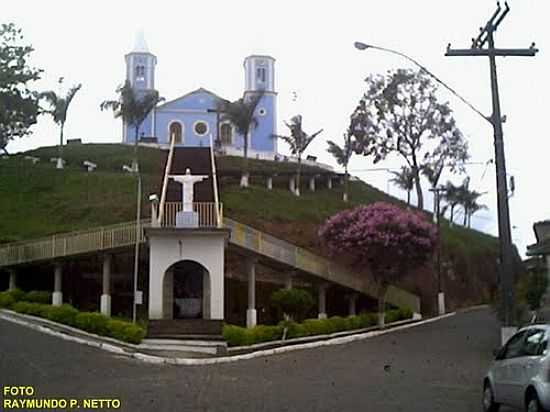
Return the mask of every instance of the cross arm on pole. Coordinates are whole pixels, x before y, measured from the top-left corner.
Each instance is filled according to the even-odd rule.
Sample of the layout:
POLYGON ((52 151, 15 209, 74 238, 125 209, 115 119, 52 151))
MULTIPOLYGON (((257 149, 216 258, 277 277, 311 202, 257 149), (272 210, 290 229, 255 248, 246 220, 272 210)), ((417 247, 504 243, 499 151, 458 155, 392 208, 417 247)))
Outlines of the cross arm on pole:
POLYGON ((536 55, 539 50, 536 48, 532 47, 525 49, 480 49, 476 48, 464 49, 448 49, 444 56, 461 56, 459 57, 468 56, 522 56, 526 56, 531 57, 536 55))

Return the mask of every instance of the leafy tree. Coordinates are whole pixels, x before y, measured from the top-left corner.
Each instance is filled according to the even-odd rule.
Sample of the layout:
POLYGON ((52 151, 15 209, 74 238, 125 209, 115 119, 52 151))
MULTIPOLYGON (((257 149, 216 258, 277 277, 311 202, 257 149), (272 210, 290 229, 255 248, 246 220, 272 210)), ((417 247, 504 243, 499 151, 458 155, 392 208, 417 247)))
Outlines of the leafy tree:
POLYGON ((425 264, 431 258, 436 246, 436 228, 420 214, 409 210, 403 210, 394 205, 382 202, 378 202, 370 205, 342 211, 333 216, 320 228, 319 233, 321 240, 328 248, 332 255, 346 257, 354 269, 373 279, 377 289, 379 326, 384 326, 385 295, 389 285, 399 280, 409 272, 425 264))
POLYGON ((390 180, 394 183, 401 189, 407 191, 407 205, 410 206, 410 194, 414 187, 414 176, 411 169, 406 166, 402 166, 399 172, 392 171, 391 173, 395 176, 390 180))
POLYGON ((243 97, 234 102, 222 101, 218 102, 218 111, 222 113, 221 120, 228 120, 233 124, 239 134, 243 136, 244 148, 244 154, 242 164, 240 187, 248 187, 249 174, 248 165, 248 151, 250 136, 250 131, 257 126, 258 121, 255 115, 256 109, 265 92, 261 91, 257 93, 250 94, 248 99, 243 97))
POLYGON ((289 316, 293 320, 301 320, 314 305, 314 301, 312 296, 307 290, 291 288, 292 289, 280 289, 274 292, 271 296, 271 301, 273 305, 283 313, 289 316))
POLYGON ((53 91, 42 92, 39 97, 45 100, 51 108, 44 111, 52 116, 55 123, 59 125, 60 129, 60 134, 59 153, 57 163, 57 169, 62 169, 63 167, 62 155, 64 126, 67 118, 68 109, 74 97, 81 87, 81 83, 72 87, 67 93, 65 97, 60 97, 53 91))
POLYGON ((413 174, 419 209, 423 209, 423 195, 421 183, 421 172, 426 168, 437 163, 438 159, 445 155, 444 164, 456 169, 466 157, 467 147, 462 134, 457 126, 448 103, 439 103, 436 94, 436 87, 429 76, 421 70, 417 72, 410 70, 400 69, 385 75, 372 75, 366 79, 367 89, 351 117, 353 134, 356 141, 355 149, 357 153, 373 156, 374 164, 384 159, 390 154, 394 153, 403 158, 413 174))
POLYGON ((121 118, 128 126, 133 127, 135 132, 133 169, 137 171, 138 167, 138 152, 139 128, 151 110, 160 102, 164 100, 155 89, 144 93, 144 94, 136 92, 132 87, 129 81, 125 81, 124 85, 118 87, 116 91, 119 95, 119 100, 107 100, 102 102, 100 106, 101 110, 112 110, 115 118, 121 118))
POLYGON ((295 195, 300 197, 300 186, 301 168, 302 156, 309 145, 323 130, 322 129, 310 135, 305 132, 302 127, 302 115, 297 115, 291 118, 290 123, 285 122, 285 125, 290 129, 290 136, 280 135, 273 135, 273 137, 279 138, 286 142, 290 146, 290 150, 293 155, 297 156, 298 160, 297 169, 295 195))
POLYGON ((34 49, 30 46, 20 45, 23 36, 13 23, 0 25, 0 149, 7 153, 7 145, 11 140, 23 137, 31 133, 29 129, 36 121, 39 110, 37 93, 29 89, 29 83, 40 79, 41 70, 29 66, 27 60, 34 49))
POLYGON ((345 180, 343 198, 343 202, 348 202, 348 192, 349 178, 348 165, 350 160, 353 153, 353 144, 349 132, 344 135, 344 143, 343 148, 329 139, 327 142, 329 146, 327 150, 334 157, 338 164, 344 167, 345 173, 345 180))

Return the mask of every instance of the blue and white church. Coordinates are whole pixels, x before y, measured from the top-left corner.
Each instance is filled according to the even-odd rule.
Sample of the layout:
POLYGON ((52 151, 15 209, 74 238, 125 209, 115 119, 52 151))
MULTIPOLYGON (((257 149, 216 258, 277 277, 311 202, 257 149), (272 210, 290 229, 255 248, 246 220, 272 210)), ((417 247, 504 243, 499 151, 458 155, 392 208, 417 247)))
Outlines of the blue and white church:
MULTIPOLYGON (((229 155, 243 155, 244 137, 238 133, 230 122, 223 120, 223 114, 217 113, 218 103, 225 100, 203 87, 160 105, 151 111, 142 124, 138 132, 140 142, 155 143, 162 147, 169 144, 171 135, 175 136, 176 147, 198 147, 210 145, 210 134, 218 150, 229 155)), ((250 132, 249 147, 249 157, 271 159, 277 155, 277 139, 271 136, 276 135, 277 112, 274 72, 275 58, 264 55, 251 55, 244 59, 244 100, 264 91, 255 111, 256 125, 250 132)), ((157 62, 156 56, 150 52, 142 33, 137 36, 133 50, 125 56, 126 64, 126 78, 137 93, 155 89, 155 69, 157 62)), ((123 143, 134 144, 135 132, 123 124, 123 143)))

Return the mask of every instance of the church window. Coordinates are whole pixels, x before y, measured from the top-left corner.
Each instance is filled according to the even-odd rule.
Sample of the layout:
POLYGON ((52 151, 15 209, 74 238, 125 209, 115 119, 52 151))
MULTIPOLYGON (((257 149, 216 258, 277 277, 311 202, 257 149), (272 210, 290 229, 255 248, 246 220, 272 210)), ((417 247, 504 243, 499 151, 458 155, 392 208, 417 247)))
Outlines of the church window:
POLYGON ((174 136, 176 145, 177 144, 182 142, 182 128, 181 123, 175 121, 170 124, 169 128, 170 136, 169 143, 171 139, 173 135, 174 136))
POLYGON ((135 68, 135 76, 137 80, 145 80, 145 66, 141 65, 137 65, 135 68))
POLYGON ((196 121, 194 125, 194 131, 196 135, 200 136, 204 136, 208 131, 208 124, 203 121, 196 121))
POLYGON ((227 123, 225 123, 221 125, 220 130, 220 139, 221 143, 226 145, 228 144, 232 144, 232 128, 231 124, 227 123))
POLYGON ((261 82, 265 82, 266 80, 266 69, 262 67, 258 68, 257 69, 257 77, 261 82))

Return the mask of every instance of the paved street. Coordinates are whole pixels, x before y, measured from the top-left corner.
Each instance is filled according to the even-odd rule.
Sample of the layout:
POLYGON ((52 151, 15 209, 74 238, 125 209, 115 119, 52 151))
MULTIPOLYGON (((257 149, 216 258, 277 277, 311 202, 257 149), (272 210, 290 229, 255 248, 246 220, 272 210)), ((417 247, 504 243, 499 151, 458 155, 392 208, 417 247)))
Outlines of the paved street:
POLYGON ((459 412, 480 411, 480 380, 491 359, 491 351, 498 343, 498 330, 490 310, 483 309, 460 314, 440 321, 350 344, 293 352, 286 354, 221 365, 192 367, 150 365, 58 339, 5 321, 0 321, 0 385, 33 385, 36 390, 36 397, 120 398, 123 411, 375 411, 432 411, 459 412))

